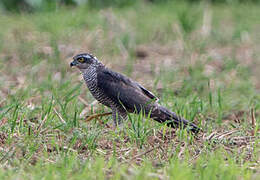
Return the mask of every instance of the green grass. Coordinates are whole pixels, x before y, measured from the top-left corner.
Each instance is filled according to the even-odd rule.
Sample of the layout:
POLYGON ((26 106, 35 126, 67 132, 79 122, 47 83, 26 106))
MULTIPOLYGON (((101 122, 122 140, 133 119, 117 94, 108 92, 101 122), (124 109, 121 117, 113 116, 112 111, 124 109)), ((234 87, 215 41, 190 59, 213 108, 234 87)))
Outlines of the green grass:
POLYGON ((63 8, 53 12, 40 12, 32 14, 1 14, 0 19, 0 169, 0 179, 172 179, 256 179, 259 175, 259 127, 260 99, 259 90, 260 86, 259 75, 260 60, 259 47, 260 40, 258 31, 260 27, 256 17, 260 17, 259 7, 250 4, 229 6, 218 4, 211 6, 200 4, 170 3, 155 5, 137 4, 131 7, 102 9, 102 10, 82 8, 63 8), (110 68, 125 74, 139 82, 158 96, 161 104, 180 115, 192 121, 202 128, 204 132, 195 137, 183 130, 174 130, 141 115, 130 115, 122 129, 113 127, 112 116, 102 117, 101 122, 97 119, 90 122, 84 122, 85 116, 97 113, 110 112, 108 108, 96 103, 83 82, 79 72, 69 67, 72 56, 80 52, 91 52, 110 68), (202 26, 210 29, 209 33, 203 33, 202 26))

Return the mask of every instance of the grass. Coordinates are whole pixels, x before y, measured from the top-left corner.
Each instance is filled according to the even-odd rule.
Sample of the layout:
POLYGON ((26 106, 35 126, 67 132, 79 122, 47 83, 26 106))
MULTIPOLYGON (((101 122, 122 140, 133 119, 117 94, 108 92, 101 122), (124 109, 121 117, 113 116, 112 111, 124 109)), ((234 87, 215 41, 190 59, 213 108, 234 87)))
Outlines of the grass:
POLYGON ((94 10, 83 7, 59 9, 55 12, 41 12, 33 14, 1 14, 0 19, 0 97, 0 179, 124 179, 256 179, 259 175, 259 114, 260 110, 259 97, 259 42, 257 17, 260 16, 259 6, 238 4, 232 6, 177 3, 154 5, 140 4, 130 7, 94 10), (192 121, 202 128, 204 132, 195 137, 183 130, 173 130, 140 115, 130 114, 122 129, 113 127, 111 115, 88 122, 84 121, 86 116, 97 113, 110 112, 107 108, 97 103, 86 88, 78 71, 69 67, 72 56, 80 52, 92 52, 108 67, 132 77, 160 97, 160 103, 180 115, 192 121))

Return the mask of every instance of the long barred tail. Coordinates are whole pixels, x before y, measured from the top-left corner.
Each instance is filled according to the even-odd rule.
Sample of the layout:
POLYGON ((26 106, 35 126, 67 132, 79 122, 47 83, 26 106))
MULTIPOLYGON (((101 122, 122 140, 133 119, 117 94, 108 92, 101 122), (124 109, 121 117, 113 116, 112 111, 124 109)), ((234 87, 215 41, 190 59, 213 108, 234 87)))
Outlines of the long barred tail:
POLYGON ((180 127, 186 128, 194 133, 198 133, 201 129, 195 125, 196 124, 190 122, 187 120, 176 115, 176 113, 170 111, 164 107, 159 105, 155 105, 150 115, 151 118, 158 122, 163 123, 165 122, 166 123, 168 127, 177 128, 175 127, 182 128, 180 127))

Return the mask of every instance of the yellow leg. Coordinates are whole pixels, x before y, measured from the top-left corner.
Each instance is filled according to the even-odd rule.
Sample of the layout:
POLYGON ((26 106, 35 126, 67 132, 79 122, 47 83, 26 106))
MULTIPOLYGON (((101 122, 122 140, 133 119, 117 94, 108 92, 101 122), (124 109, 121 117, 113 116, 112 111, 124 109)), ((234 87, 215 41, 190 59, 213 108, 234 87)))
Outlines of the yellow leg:
POLYGON ((111 115, 112 113, 113 112, 110 112, 106 113, 96 114, 88 116, 87 115, 86 121, 90 121, 95 118, 103 117, 104 116, 111 115))

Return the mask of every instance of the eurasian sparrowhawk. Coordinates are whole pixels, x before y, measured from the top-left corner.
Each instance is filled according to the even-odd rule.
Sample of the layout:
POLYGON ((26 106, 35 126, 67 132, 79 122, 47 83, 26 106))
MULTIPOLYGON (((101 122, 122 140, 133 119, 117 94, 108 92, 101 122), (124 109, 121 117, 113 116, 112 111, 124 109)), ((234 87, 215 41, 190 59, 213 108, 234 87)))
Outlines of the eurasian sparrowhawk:
POLYGON ((112 109, 112 114, 115 125, 120 124, 122 120, 127 118, 127 113, 143 113, 158 122, 167 124, 167 126, 174 127, 186 127, 193 132, 197 133, 200 129, 194 124, 190 122, 185 119, 178 116, 174 113, 162 106, 157 103, 157 97, 138 83, 123 75, 119 73, 113 71, 105 67, 97 58, 92 55, 88 53, 82 53, 84 54, 79 54, 73 57, 73 62, 71 62, 70 66, 75 66, 82 72, 85 82, 91 93, 99 102, 112 109))

